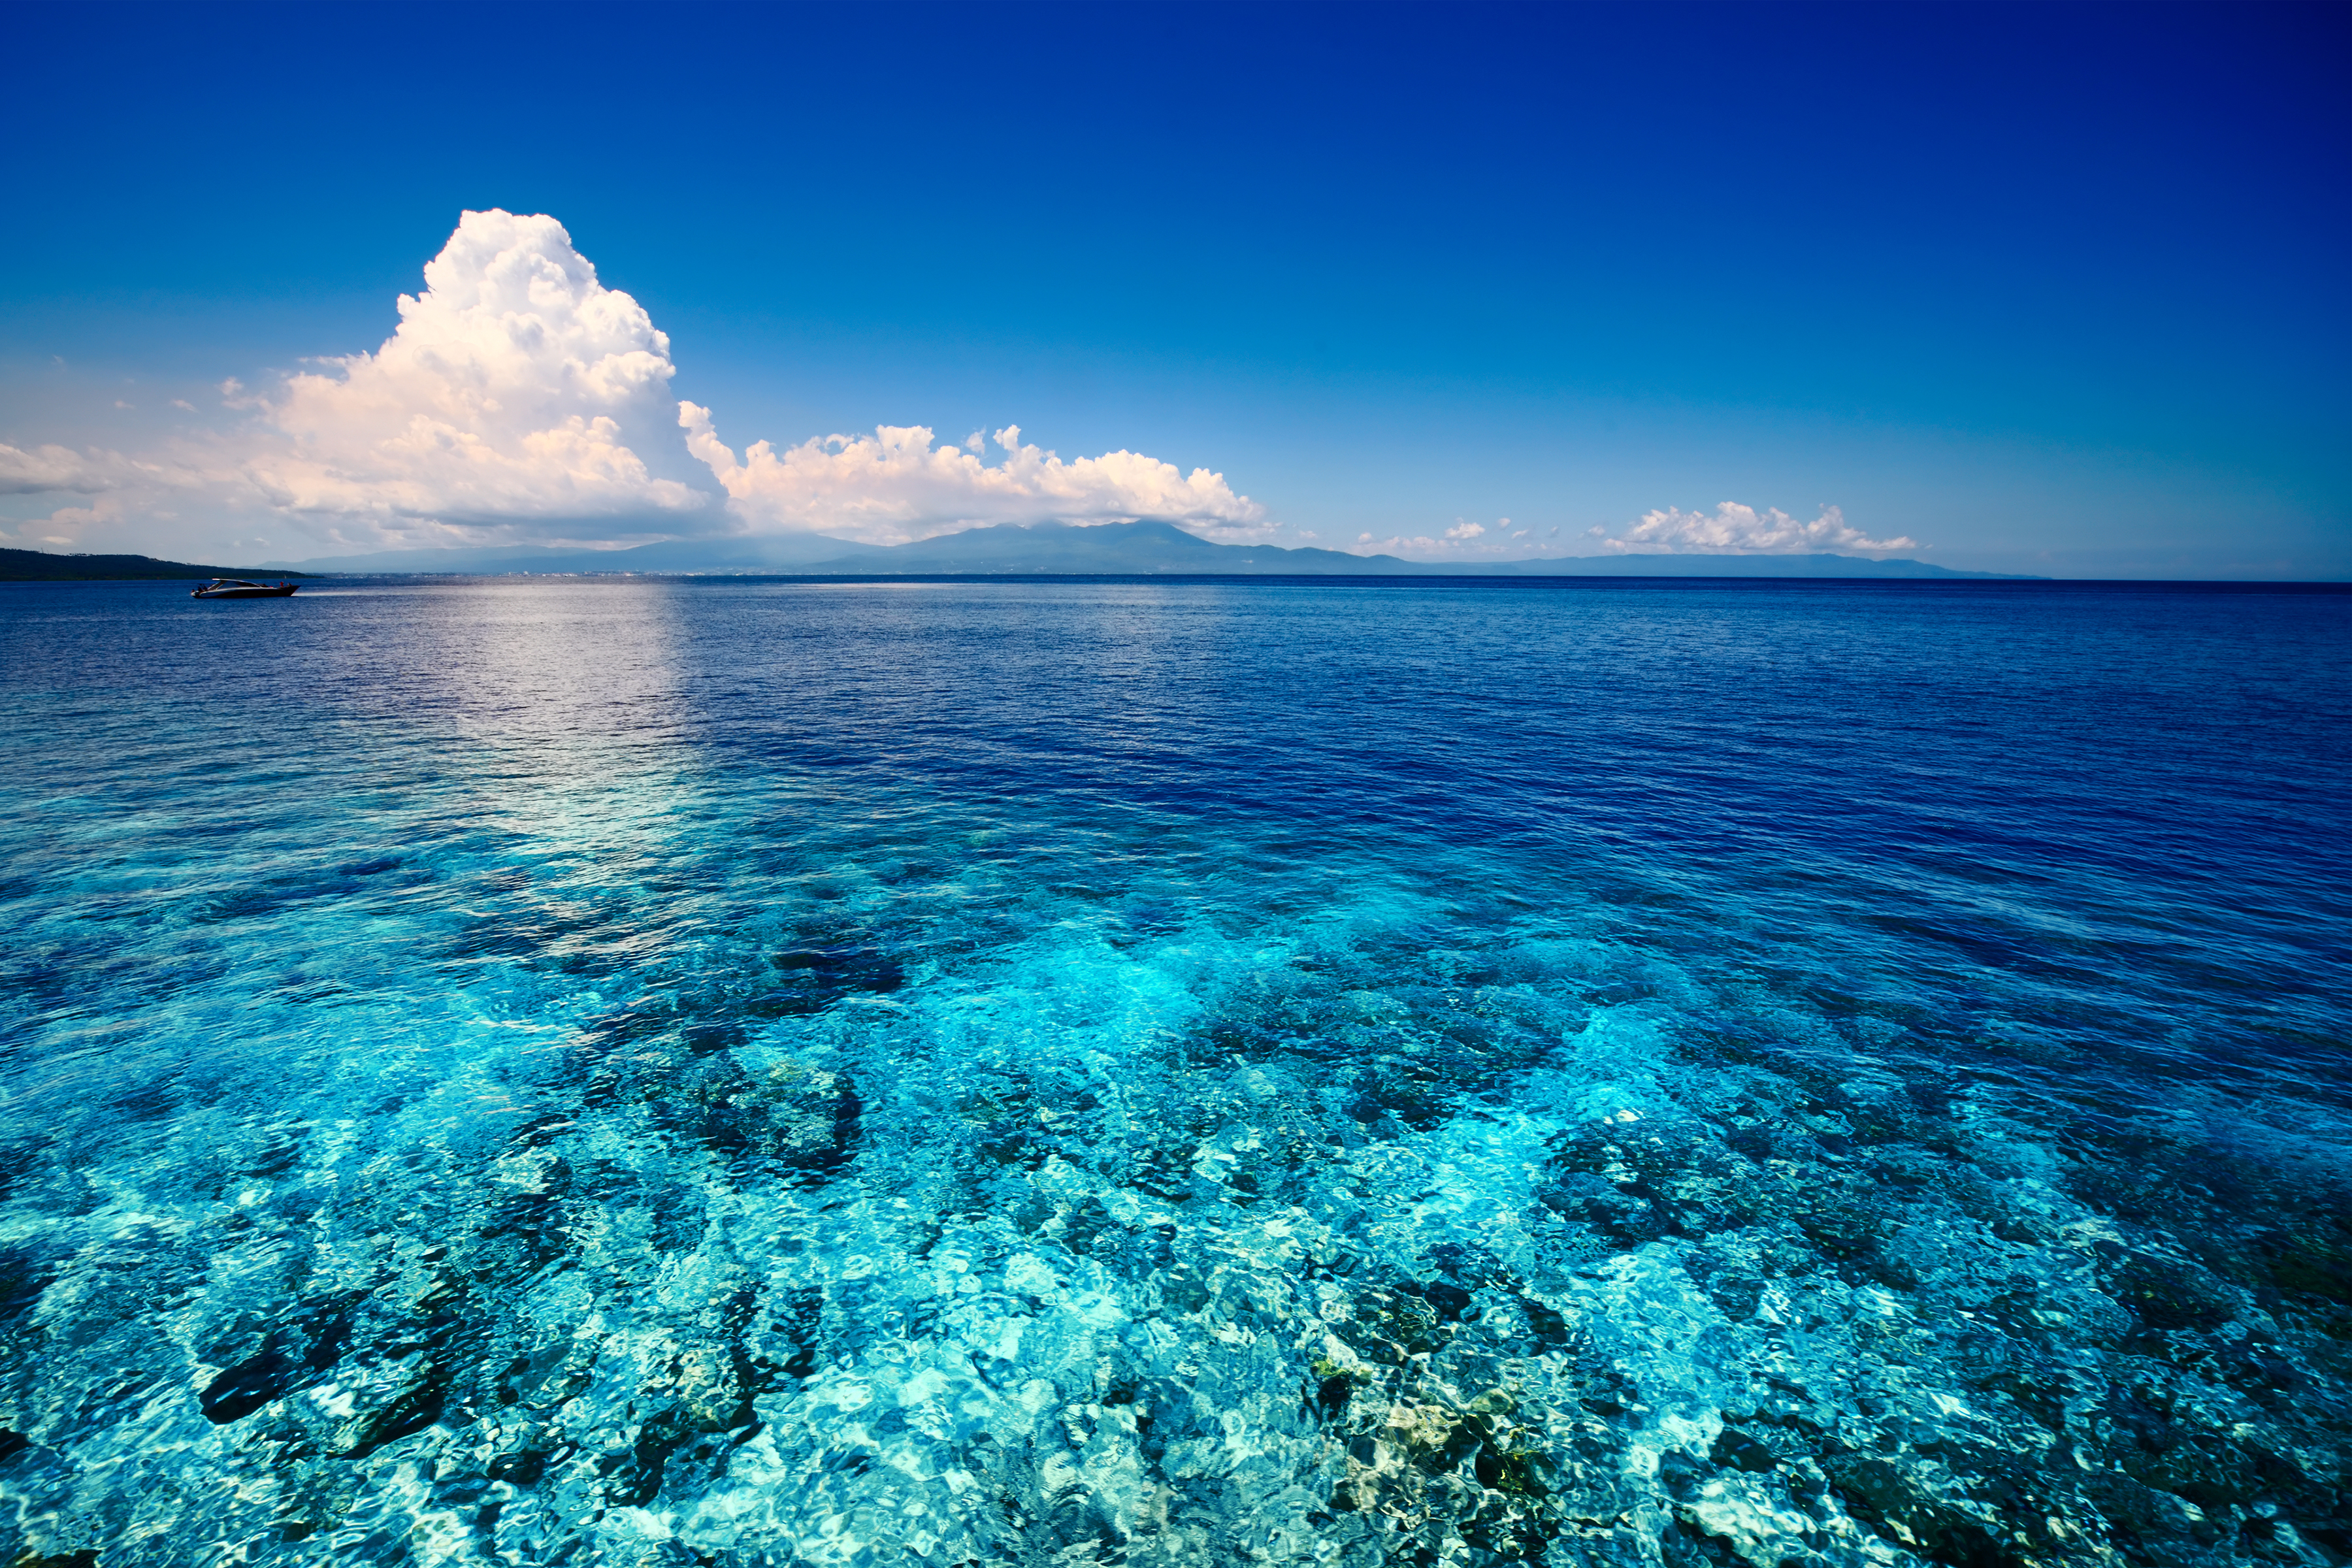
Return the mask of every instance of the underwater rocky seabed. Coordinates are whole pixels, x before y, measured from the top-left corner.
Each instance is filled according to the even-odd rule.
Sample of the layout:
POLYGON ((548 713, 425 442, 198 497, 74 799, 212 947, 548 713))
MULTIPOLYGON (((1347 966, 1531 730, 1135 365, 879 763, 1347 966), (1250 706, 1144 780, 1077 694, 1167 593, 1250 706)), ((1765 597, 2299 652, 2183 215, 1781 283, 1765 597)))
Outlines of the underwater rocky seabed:
POLYGON ((2352 1245, 2343 977, 2326 944, 2343 910, 2345 607, 1748 593, 979 587, 905 591, 511 584, 378 587, 220 611, 292 609, 266 644, 188 604, 107 585, 1 605, 14 732, 1 741, 0 1525, 20 1563, 1160 1563, 2336 1564, 2352 1559, 2352 1245), (2071 615, 2084 647, 2152 637, 2185 663, 2169 685, 2128 645, 2056 674, 1984 655, 2071 615), (1619 689, 1509 696, 1497 648, 1539 677, 1642 657, 1659 668, 1619 689), (1971 659, 1972 702, 1918 684, 1971 659), (1333 695, 1350 659, 1385 697, 1333 695))

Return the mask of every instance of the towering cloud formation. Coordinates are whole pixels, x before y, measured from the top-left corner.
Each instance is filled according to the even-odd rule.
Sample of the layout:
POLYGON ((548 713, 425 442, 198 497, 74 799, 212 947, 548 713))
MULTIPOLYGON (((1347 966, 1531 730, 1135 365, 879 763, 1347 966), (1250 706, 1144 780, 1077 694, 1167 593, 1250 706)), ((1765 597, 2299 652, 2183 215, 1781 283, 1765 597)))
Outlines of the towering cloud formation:
POLYGON ((1739 503, 1723 502, 1711 514, 1668 509, 1652 510, 1619 534, 1597 527, 1589 533, 1614 550, 1666 552, 1793 552, 1843 550, 1879 552, 1923 548, 1907 536, 1876 541, 1845 522, 1839 508, 1826 505, 1818 519, 1805 523, 1775 508, 1761 512, 1739 503))
POLYGON ((289 440, 257 445, 244 470, 275 505, 298 511, 469 522, 630 518, 640 523, 703 508, 709 499, 688 485, 654 476, 625 437, 660 430, 672 372, 667 338, 630 295, 605 288, 553 217, 467 211, 441 253, 425 267, 424 292, 399 298, 400 327, 377 351, 330 362, 329 371, 289 376, 278 395, 254 400, 268 425, 289 440))
POLYGON ((1176 522, 1213 538, 1248 539, 1266 531, 1264 508, 1230 489, 1223 476, 1197 468, 1188 476, 1166 462, 1125 450, 1070 461, 1021 442, 1018 426, 998 430, 994 438, 1006 456, 996 467, 984 464, 977 435, 966 446, 936 446, 930 428, 881 426, 873 437, 816 437, 780 453, 766 440, 752 445, 740 458, 718 437, 708 409, 682 402, 678 415, 691 451, 705 462, 729 494, 730 509, 753 531, 803 530, 877 543, 903 542, 975 524, 1047 520, 1088 522, 1152 519, 1176 522))

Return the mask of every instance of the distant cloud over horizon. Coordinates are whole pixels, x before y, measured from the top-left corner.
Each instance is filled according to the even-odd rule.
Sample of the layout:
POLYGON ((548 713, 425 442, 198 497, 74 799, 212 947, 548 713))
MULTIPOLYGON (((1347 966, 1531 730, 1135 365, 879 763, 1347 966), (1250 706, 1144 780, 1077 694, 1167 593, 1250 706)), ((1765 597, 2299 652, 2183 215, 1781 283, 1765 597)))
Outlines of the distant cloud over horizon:
POLYGON ((1472 554, 1491 557, 1500 556, 1525 531, 1511 533, 1512 520, 1507 517, 1496 519, 1494 531, 1507 536, 1482 543, 1490 531, 1486 525, 1458 518, 1439 535, 1397 533, 1381 539, 1368 531, 1360 533, 1348 552, 1358 554, 1378 554, 1416 552, 1407 559, 1452 559, 1472 554))
POLYGON ((1023 443, 1017 425, 1001 428, 992 437, 1004 455, 999 465, 987 465, 977 432, 961 446, 939 446, 928 426, 880 426, 873 437, 829 436, 779 451, 762 439, 739 458, 717 436, 709 408, 681 402, 678 417, 690 447, 729 493, 729 509, 754 531, 786 529, 825 533, 877 544, 904 542, 969 526, 1046 520, 1081 523, 1154 520, 1181 524, 1206 537, 1226 541, 1258 539, 1268 531, 1264 507, 1232 490, 1223 476, 1200 468, 1186 476, 1171 463, 1126 450, 1066 461, 1054 453, 1023 443))
POLYGON ((1779 553, 1845 551, 1877 552, 1928 548, 1904 535, 1878 541, 1846 523, 1838 506, 1824 506, 1816 520, 1803 523, 1779 509, 1758 510, 1738 502, 1720 502, 1712 513, 1667 508, 1651 510, 1618 533, 1595 526, 1586 535, 1615 552, 1731 553, 1779 553))
POLYGON ((174 432, 150 453, 0 444, 0 495, 71 494, 86 500, 16 524, 16 542, 75 547, 87 531, 119 537, 128 521, 247 534, 268 521, 280 552, 312 544, 357 550, 493 543, 623 544, 664 538, 803 531, 888 544, 981 523, 1164 520, 1228 542, 1268 534, 1265 510, 1204 468, 1191 471, 1128 449, 1069 460, 1023 441, 1017 425, 995 432, 1003 459, 991 466, 977 431, 961 446, 937 446, 930 427, 880 426, 872 437, 817 436, 782 449, 762 439, 738 457, 719 438, 709 409, 671 400, 671 342, 632 295, 606 287, 555 217, 468 210, 425 272, 422 290, 398 298, 399 324, 376 350, 323 359, 265 389, 221 382, 219 405, 238 417, 228 428, 174 432))

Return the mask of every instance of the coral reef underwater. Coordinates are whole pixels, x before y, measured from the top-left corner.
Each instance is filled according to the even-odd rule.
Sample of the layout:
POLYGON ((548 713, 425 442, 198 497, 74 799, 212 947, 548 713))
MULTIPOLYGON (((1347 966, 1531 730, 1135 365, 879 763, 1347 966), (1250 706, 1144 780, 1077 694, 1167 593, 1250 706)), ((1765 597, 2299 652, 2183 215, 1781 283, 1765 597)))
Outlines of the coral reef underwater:
POLYGON ((363 721, 289 760, 215 764, 202 735, 113 729, 78 757, 14 767, 5 904, 16 925, 0 1148, 0 1527, 25 1568, 73 1564, 1746 1564, 1752 1568, 2190 1568, 2352 1562, 2352 1204, 2342 1104, 2323 1092, 2263 1092, 2261 1062, 2181 1069, 2177 1017, 2134 1025, 2133 981, 2077 951, 1924 961, 1889 914, 1766 879, 1737 900, 1678 869, 1533 853, 1489 837, 1323 832, 1262 814, 833 779, 821 769, 560 733, 456 763, 432 728, 363 721), (1885 920, 1885 951, 1841 946, 1836 932, 1885 920))

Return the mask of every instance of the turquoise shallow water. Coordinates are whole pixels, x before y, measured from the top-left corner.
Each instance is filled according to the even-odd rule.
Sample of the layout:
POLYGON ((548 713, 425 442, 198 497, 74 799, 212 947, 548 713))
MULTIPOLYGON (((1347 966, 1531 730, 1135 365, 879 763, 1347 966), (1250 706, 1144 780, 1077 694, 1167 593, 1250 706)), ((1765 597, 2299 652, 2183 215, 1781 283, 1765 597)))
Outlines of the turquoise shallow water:
POLYGON ((0 1531, 33 1561, 115 1563, 2204 1563, 2344 1562, 2352 1334, 2346 931, 2352 910, 2352 597, 2340 593, 1977 584, 789 584, 509 581, 321 584, 289 601, 199 605, 164 584, 0 587, 0 1531))

